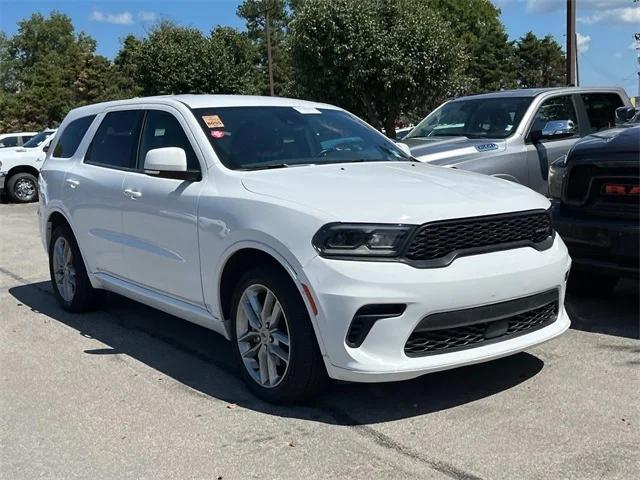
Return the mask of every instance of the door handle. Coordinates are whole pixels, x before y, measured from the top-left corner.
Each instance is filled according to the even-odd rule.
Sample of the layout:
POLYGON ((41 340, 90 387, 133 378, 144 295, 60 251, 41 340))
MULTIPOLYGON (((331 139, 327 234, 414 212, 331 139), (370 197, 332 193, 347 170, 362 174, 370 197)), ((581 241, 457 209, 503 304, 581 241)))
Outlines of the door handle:
POLYGON ((127 196, 133 199, 141 198, 142 197, 142 193, 138 191, 131 189, 125 189, 123 192, 125 196, 127 196))
POLYGON ((81 183, 77 180, 71 179, 66 179, 65 181, 69 187, 74 189, 78 187, 80 184, 81 183))

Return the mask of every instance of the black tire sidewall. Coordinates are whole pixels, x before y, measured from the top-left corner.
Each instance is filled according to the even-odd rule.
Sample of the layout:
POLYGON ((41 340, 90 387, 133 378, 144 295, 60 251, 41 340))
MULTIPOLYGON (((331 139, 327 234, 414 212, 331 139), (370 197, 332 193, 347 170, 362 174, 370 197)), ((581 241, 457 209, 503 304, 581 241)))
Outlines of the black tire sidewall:
POLYGON ((29 173, 23 172, 12 175, 7 182, 7 188, 8 194, 11 200, 16 203, 29 203, 34 202, 38 200, 38 182, 36 177, 29 173), (29 200, 25 200, 18 198, 15 194, 15 186, 19 179, 24 178, 28 179, 34 183, 35 193, 33 197, 29 200))
POLYGON ((288 275, 269 265, 255 267, 243 275, 235 288, 233 296, 230 324, 232 346, 242 377, 255 395, 272 403, 290 403, 305 400, 309 395, 319 390, 322 382, 317 380, 320 375, 313 375, 313 371, 321 368, 325 376, 323 362, 308 312, 298 290, 288 275), (271 290, 280 303, 287 320, 289 330, 290 354, 288 369, 280 384, 272 388, 266 388, 259 385, 251 376, 244 365, 237 342, 236 317, 240 298, 247 287, 255 284, 263 285, 271 290))

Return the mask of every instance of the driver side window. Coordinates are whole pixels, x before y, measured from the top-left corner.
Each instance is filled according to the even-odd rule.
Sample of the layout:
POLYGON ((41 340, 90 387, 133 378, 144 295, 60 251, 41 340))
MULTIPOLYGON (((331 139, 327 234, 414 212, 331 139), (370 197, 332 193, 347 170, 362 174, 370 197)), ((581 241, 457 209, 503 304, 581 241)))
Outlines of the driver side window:
POLYGON ((579 132, 578 120, 571 96, 567 95, 548 99, 542 103, 537 112, 530 130, 531 132, 538 131, 544 132, 549 122, 566 121, 572 122, 575 131, 579 132))

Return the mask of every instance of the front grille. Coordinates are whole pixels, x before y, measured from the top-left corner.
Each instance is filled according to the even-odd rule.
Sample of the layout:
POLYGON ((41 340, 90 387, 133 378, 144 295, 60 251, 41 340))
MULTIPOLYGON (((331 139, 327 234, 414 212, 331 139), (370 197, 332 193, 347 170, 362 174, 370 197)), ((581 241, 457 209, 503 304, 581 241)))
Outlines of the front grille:
POLYGON ((406 257, 409 261, 430 263, 436 266, 444 266, 451 262, 456 256, 477 253, 484 251, 507 249, 525 245, 540 246, 553 235, 550 217, 546 211, 532 211, 511 214, 495 215, 460 219, 429 223, 419 227, 410 242, 405 252, 406 257))
POLYGON ((555 300, 546 304, 523 313, 519 313, 510 317, 451 328, 428 330, 414 331, 406 342, 404 350, 406 355, 410 357, 416 357, 442 353, 447 353, 505 340, 534 331, 550 324, 558 317, 558 301, 555 300))

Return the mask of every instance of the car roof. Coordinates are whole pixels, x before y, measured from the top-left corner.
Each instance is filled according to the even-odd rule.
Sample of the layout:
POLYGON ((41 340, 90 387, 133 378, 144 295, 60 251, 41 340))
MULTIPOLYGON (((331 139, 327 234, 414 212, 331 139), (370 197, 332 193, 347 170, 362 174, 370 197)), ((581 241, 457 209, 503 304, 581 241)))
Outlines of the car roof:
POLYGON ((181 103, 190 108, 209 108, 255 106, 274 106, 308 108, 316 108, 340 110, 340 108, 332 105, 291 98, 263 96, 239 95, 186 94, 170 95, 143 97, 137 97, 129 99, 101 103, 80 107, 70 111, 69 117, 75 117, 100 113, 109 108, 123 106, 133 106, 143 104, 156 104, 165 105, 175 103, 181 103))
POLYGON ((613 87, 549 87, 547 88, 529 88, 506 90, 473 95, 457 98, 451 101, 458 101, 471 98, 475 99, 498 98, 503 98, 528 97, 532 98, 547 93, 568 94, 602 92, 611 93, 625 93, 621 88, 613 87))

